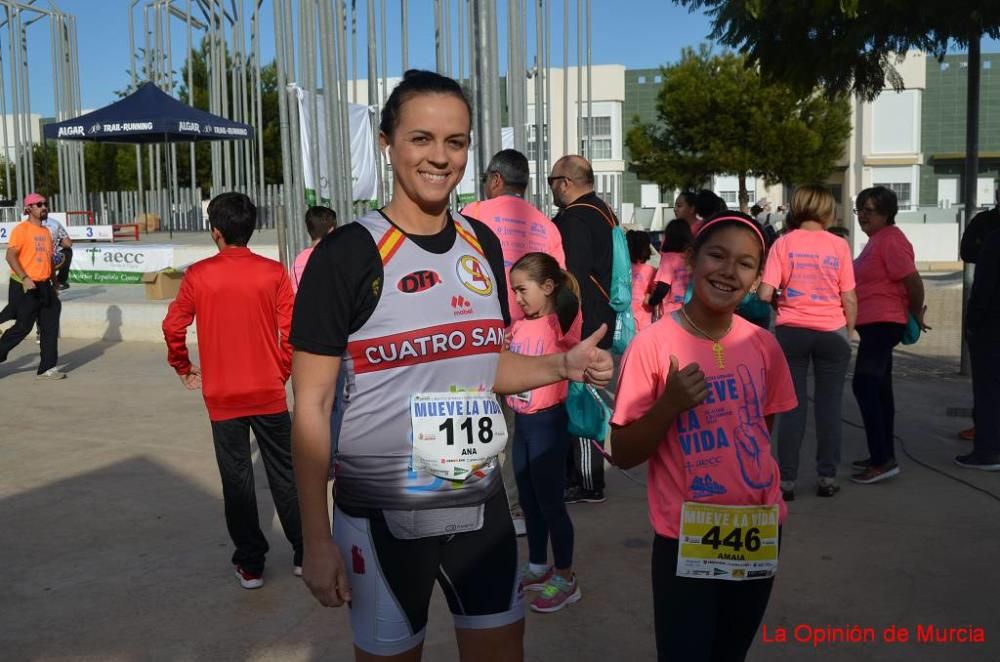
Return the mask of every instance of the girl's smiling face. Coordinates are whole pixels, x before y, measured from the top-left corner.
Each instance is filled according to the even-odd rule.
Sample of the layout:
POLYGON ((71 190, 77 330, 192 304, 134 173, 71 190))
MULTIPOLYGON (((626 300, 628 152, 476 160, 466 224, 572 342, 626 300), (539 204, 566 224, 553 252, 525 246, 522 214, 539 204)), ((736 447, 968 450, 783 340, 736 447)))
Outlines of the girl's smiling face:
POLYGON ((750 228, 741 228, 736 224, 715 230, 692 257, 692 281, 694 285, 694 296, 708 309, 717 313, 732 313, 746 295, 758 282, 761 268, 762 248, 760 239, 750 228))
POLYGON ((555 290, 555 283, 550 279, 541 284, 531 279, 525 271, 520 269, 515 269, 510 272, 511 289, 514 293, 516 302, 523 312, 526 318, 532 319, 544 316, 551 312, 550 298, 555 290))

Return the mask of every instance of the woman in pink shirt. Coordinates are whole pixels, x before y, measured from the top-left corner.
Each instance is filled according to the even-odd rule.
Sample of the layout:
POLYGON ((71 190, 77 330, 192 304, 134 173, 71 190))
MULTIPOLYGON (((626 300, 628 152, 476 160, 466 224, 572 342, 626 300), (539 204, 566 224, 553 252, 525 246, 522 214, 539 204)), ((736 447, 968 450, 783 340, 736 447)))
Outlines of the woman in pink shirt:
POLYGON ((652 249, 649 234, 643 231, 630 230, 625 234, 629 250, 632 269, 632 311, 636 324, 636 332, 641 331, 649 326, 654 320, 659 318, 659 307, 653 307, 648 304, 648 296, 653 285, 656 269, 646 263, 651 257, 652 249))
POLYGON ((852 476, 852 481, 863 484, 875 483, 896 476, 900 471, 894 455, 894 401, 892 383, 892 350, 902 339, 910 315, 923 330, 930 330, 924 323, 924 286, 915 265, 913 247, 893 220, 899 208, 895 193, 886 187, 878 186, 861 191, 857 196, 855 209, 861 228, 869 237, 869 241, 854 263, 858 301, 857 330, 860 337, 852 386, 864 423, 870 457, 853 463, 861 471, 852 476))
POLYGON ((776 336, 790 366, 799 407, 780 418, 778 453, 780 463, 782 492, 786 501, 793 499, 799 464, 799 456, 808 413, 807 378, 810 361, 814 366, 817 451, 818 496, 831 497, 840 489, 835 477, 840 460, 842 391, 851 353, 849 338, 853 333, 857 309, 854 274, 850 248, 845 240, 827 231, 835 218, 835 200, 829 190, 821 186, 802 186, 795 191, 787 224, 791 231, 778 238, 771 248, 758 292, 761 301, 771 302, 778 290, 776 336))
MULTIPOLYGON (((546 613, 556 611, 580 599, 581 595, 572 566, 574 531, 564 500, 566 472, 565 461, 569 448, 565 403, 569 383, 563 381, 506 398, 507 403, 516 413, 512 448, 514 472, 526 524, 529 552, 529 563, 523 574, 522 589, 542 591, 529 605, 535 611, 546 613), (551 538, 554 566, 548 566, 548 545, 551 538)), ((582 323, 579 306, 579 287, 572 275, 561 269, 553 256, 533 251, 525 255, 512 265, 510 273, 511 290, 525 317, 512 323, 510 334, 510 350, 519 354, 541 356, 563 352, 580 343, 582 323)))
POLYGON ((744 296, 758 285, 766 248, 761 230, 747 215, 725 212, 704 222, 692 249, 692 300, 635 337, 624 357, 612 421, 611 445, 615 464, 628 469, 648 460, 647 497, 654 532, 652 575, 656 642, 659 660, 743 660, 766 611, 776 566, 780 523, 788 513, 781 496, 779 470, 769 448, 773 415, 796 408, 796 396, 787 364, 774 335, 733 314, 744 296))

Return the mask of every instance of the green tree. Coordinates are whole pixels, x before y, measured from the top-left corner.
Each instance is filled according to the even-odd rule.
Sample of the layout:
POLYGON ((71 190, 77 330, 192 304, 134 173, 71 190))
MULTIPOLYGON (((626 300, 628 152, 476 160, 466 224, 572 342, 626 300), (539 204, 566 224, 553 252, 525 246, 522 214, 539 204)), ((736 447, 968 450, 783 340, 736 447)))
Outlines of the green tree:
POLYGON ((740 50, 752 65, 759 66, 766 79, 783 81, 801 91, 810 91, 818 85, 834 95, 851 91, 871 101, 884 89, 886 79, 898 91, 903 83, 893 66, 894 54, 918 48, 942 59, 950 44, 965 46, 983 36, 1000 37, 1000 2, 985 0, 822 0, 807 2, 790 2, 786 0, 674 0, 678 4, 693 9, 705 9, 713 20, 713 35, 724 44, 740 50))
POLYGON ((810 92, 804 95, 783 84, 764 81, 755 67, 748 67, 745 57, 732 53, 714 54, 704 45, 699 50, 685 49, 679 63, 663 68, 663 82, 657 98, 657 122, 646 124, 635 123, 625 138, 631 154, 631 165, 641 177, 668 189, 699 186, 712 175, 731 173, 738 175, 740 208, 745 211, 749 204, 746 176, 760 177, 768 184, 817 182, 826 179, 841 156, 850 132, 850 105, 842 95, 832 99, 810 92))

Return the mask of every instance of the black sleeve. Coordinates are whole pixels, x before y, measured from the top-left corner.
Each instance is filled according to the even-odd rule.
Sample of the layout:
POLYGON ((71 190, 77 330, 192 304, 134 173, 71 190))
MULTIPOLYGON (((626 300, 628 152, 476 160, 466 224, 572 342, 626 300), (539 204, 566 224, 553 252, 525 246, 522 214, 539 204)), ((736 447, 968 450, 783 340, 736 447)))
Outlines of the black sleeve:
POLYGON ((963 261, 972 264, 976 263, 978 255, 983 243, 984 225, 988 220, 985 213, 980 213, 973 217, 967 226, 960 241, 960 256, 963 261))
POLYGON ((581 218, 571 210, 565 210, 559 216, 560 224, 556 227, 560 230, 566 261, 566 268, 577 280, 581 288, 586 288, 591 275, 591 265, 593 261, 594 252, 591 233, 585 218, 581 218))
POLYGON ((349 335, 359 329, 369 318, 373 312, 381 294, 383 270, 376 245, 369 232, 361 224, 349 223, 337 229, 317 245, 308 261, 296 297, 290 340, 294 348, 312 353, 330 356, 341 356, 346 350, 349 335))
POLYGON ((654 307, 660 304, 669 292, 671 288, 671 286, 660 281, 656 281, 654 287, 649 296, 648 305, 650 307, 654 307))
POLYGON ((972 336, 982 327, 992 314, 996 314, 995 309, 998 304, 997 299, 1000 294, 1000 232, 995 232, 988 235, 979 252, 973 283, 968 304, 966 325, 968 334, 972 336))
POLYGON ((485 224, 478 220, 466 217, 472 226, 479 241, 489 264, 497 280, 497 292, 505 325, 509 326, 511 322, 507 294, 508 290, 505 273, 504 258, 500 241, 493 231, 485 224))

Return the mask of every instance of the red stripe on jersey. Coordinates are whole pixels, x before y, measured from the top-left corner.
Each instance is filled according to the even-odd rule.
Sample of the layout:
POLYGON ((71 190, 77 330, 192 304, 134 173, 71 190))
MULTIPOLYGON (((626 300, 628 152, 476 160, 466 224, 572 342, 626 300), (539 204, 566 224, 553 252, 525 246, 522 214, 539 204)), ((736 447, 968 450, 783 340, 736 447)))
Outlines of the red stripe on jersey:
POLYGON ((481 245, 476 237, 464 229, 460 224, 456 222, 455 226, 457 234, 463 238, 468 244, 482 256, 486 257, 481 245))
POLYGON ((482 319, 434 326, 376 338, 349 341, 347 350, 352 360, 355 373, 359 374, 415 365, 452 358, 500 352, 503 344, 504 324, 501 319, 482 319))
POLYGON ((402 246, 405 240, 405 235, 396 228, 392 226, 383 236, 379 242, 377 247, 384 267, 402 246))

